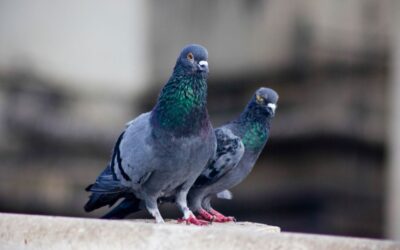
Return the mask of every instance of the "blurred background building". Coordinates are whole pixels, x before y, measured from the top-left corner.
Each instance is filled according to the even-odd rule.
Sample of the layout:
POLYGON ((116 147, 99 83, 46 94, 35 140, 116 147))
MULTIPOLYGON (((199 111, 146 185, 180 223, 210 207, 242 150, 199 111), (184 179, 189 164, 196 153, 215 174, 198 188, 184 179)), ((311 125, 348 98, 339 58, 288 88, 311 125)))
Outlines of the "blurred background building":
MULTIPOLYGON (((210 69, 208 106, 214 125, 218 126, 239 114, 255 90, 261 86, 273 87, 280 95, 279 109, 273 124, 271 138, 251 175, 240 185, 233 189, 234 200, 215 203, 220 210, 239 219, 276 225, 288 231, 400 239, 400 131, 399 101, 400 93, 400 4, 389 0, 353 0, 349 1, 317 0, 281 1, 277 0, 163 1, 148 0, 126 1, 103 1, 0 0, 0 211, 9 212, 95 217, 104 214, 105 210, 86 215, 82 208, 88 196, 84 189, 106 165, 114 142, 128 120, 150 109, 155 103, 158 92, 169 76, 181 47, 189 43, 200 43, 208 48, 210 69)), ((174 206, 166 205, 161 212, 168 217, 179 216, 174 206)), ((149 216, 143 212, 132 217, 149 216)))

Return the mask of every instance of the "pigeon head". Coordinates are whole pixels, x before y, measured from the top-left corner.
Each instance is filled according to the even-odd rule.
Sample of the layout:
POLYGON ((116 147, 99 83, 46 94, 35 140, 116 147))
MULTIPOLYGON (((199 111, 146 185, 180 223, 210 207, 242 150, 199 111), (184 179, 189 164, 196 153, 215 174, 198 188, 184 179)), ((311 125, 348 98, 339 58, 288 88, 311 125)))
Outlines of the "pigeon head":
POLYGON ((275 115, 275 112, 277 107, 278 95, 275 91, 269 88, 262 87, 257 90, 252 97, 249 102, 245 109, 241 114, 238 119, 240 123, 249 125, 257 123, 263 124, 268 127, 271 120, 275 115))
POLYGON ((275 115, 275 111, 277 107, 277 102, 279 98, 278 94, 272 89, 263 87, 257 90, 254 95, 252 101, 257 107, 265 112, 268 116, 272 117, 275 115))
POLYGON ((245 110, 241 114, 235 122, 239 124, 239 129, 242 133, 242 140, 246 148, 246 149, 253 150, 257 151, 261 149, 265 143, 268 137, 269 130, 271 123, 273 117, 274 117, 278 99, 278 94, 273 90, 269 88, 262 87, 257 90, 249 102, 245 110))
POLYGON ((200 45, 194 44, 190 44, 183 48, 177 60, 175 68, 175 73, 182 73, 186 75, 195 75, 200 76, 204 78, 207 77, 209 71, 208 64, 208 53, 206 48, 200 45))
POLYGON ((183 48, 177 59, 172 75, 161 91, 157 103, 152 112, 152 122, 153 126, 162 128, 164 131, 168 131, 172 133, 176 136, 185 136, 197 133, 209 125, 207 106, 206 108, 207 98, 208 52, 203 46, 192 44, 183 48))

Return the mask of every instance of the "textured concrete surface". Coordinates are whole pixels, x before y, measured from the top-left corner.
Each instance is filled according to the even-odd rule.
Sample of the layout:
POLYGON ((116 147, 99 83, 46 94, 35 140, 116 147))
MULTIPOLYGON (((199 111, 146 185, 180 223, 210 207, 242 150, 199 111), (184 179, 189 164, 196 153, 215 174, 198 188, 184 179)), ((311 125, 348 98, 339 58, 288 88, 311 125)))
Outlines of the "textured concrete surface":
POLYGON ((189 249, 193 250, 200 249, 400 249, 400 243, 396 242, 341 237, 323 236, 307 234, 279 233, 281 229, 277 227, 254 223, 245 222, 222 224, 213 224, 209 226, 201 227, 178 224, 174 220, 162 225, 155 224, 151 221, 141 220, 129 220, 117 221, 93 219, 7 214, 0 214, 0 249, 151 249, 189 249))

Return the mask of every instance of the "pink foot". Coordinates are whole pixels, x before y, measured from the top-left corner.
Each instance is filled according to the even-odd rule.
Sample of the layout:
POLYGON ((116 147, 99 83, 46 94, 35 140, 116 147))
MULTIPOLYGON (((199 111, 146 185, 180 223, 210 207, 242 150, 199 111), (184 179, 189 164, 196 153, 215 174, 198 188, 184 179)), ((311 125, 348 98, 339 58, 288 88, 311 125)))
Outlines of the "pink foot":
POLYGON ((204 209, 200 209, 197 216, 196 217, 201 220, 212 222, 216 219, 216 216, 213 215, 209 213, 205 210, 204 209))
POLYGON ((178 223, 182 223, 186 222, 187 225, 193 224, 194 225, 202 226, 210 224, 209 223, 209 222, 199 219, 197 219, 194 215, 190 215, 187 219, 181 218, 182 219, 178 219, 178 223))
POLYGON ((232 222, 230 221, 236 222, 236 219, 234 217, 230 217, 229 215, 229 217, 225 216, 217 211, 213 209, 209 210, 210 214, 214 215, 215 218, 214 222, 218 222, 222 223, 227 222, 232 222))

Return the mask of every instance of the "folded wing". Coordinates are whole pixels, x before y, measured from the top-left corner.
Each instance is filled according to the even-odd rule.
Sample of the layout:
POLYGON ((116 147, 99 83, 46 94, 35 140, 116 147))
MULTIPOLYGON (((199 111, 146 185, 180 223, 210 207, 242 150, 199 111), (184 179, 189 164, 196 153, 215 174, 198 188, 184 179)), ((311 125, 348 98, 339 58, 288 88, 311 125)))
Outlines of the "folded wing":
POLYGON ((239 136, 234 135, 231 130, 227 128, 222 127, 215 129, 215 133, 217 140, 217 150, 215 155, 208 163, 205 169, 195 182, 195 186, 199 186, 208 185, 217 181, 224 175, 231 170, 237 166, 241 159, 244 153, 244 146, 239 136))

